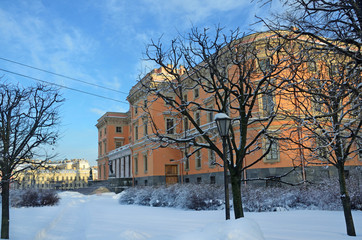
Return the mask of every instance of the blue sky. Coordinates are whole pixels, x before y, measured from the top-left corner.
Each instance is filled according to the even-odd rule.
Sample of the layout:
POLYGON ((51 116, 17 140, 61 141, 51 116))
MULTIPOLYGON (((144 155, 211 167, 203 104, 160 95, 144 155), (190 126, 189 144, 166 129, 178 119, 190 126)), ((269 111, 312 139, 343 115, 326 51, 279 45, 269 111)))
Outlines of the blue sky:
MULTIPOLYGON (((162 34, 164 42, 173 38, 179 33, 187 33, 192 26, 213 28, 217 23, 229 30, 238 27, 247 33, 253 26, 249 25, 256 21, 255 15, 264 16, 271 6, 260 8, 258 1, 240 0, 170 0, 166 1, 156 0, 72 0, 33 0, 29 1, 11 0, 0 0, 0 68, 25 75, 121 101, 117 102, 65 89, 60 89, 66 101, 61 108, 62 122, 60 128, 62 136, 55 149, 59 159, 83 158, 89 160, 92 165, 96 165, 97 153, 97 130, 95 126, 98 118, 107 111, 128 111, 127 94, 132 86, 136 83, 139 75, 147 72, 152 68, 152 64, 142 60, 146 45, 152 39, 158 39, 162 34), (7 59, 119 91, 115 92, 35 70, 2 59, 7 59)), ((0 76, 9 81, 18 82, 23 85, 35 84, 34 80, 1 71, 0 76)), ((272 6, 274 10, 279 6, 272 6)))

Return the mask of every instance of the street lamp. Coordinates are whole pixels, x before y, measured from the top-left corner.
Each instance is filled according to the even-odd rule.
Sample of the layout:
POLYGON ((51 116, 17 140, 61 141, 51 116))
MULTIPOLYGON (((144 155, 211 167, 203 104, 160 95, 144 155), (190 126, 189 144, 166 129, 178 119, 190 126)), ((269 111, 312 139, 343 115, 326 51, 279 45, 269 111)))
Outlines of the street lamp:
POLYGON ((225 199, 225 212, 226 220, 230 220, 230 209, 229 194, 228 179, 227 174, 228 164, 228 160, 226 154, 227 153, 226 146, 226 141, 229 136, 229 131, 231 122, 231 118, 227 115, 224 113, 219 113, 217 114, 216 114, 214 119, 216 123, 219 133, 222 139, 223 151, 224 171, 224 179, 225 199))

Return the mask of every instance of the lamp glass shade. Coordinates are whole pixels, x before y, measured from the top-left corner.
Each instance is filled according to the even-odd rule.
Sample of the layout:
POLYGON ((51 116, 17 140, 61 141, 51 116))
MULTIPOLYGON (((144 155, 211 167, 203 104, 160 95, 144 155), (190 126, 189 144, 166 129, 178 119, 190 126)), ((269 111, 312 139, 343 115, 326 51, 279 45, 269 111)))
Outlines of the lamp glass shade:
POLYGON ((227 115, 224 113, 219 113, 215 115, 215 121, 217 125, 219 133, 221 137, 227 137, 229 134, 229 130, 231 122, 231 118, 227 115))

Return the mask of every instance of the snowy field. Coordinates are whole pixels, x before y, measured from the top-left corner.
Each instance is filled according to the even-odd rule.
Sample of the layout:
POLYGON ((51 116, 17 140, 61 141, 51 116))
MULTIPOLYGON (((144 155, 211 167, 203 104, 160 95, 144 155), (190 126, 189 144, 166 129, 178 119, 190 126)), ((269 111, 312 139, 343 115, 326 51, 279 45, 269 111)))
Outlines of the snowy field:
POLYGON ((358 237, 348 237, 345 232, 345 226, 343 218, 343 212, 337 211, 298 211, 255 213, 246 213, 246 218, 239 220, 224 221, 224 211, 188 211, 169 208, 159 208, 119 204, 117 195, 110 193, 99 195, 83 195, 71 192, 62 192, 60 205, 53 207, 29 208, 11 208, 10 240, 111 240, 115 239, 126 240, 143 240, 147 239, 158 240, 207 240, 241 239, 250 240, 340 240, 362 240, 362 211, 353 211, 354 220, 358 237))

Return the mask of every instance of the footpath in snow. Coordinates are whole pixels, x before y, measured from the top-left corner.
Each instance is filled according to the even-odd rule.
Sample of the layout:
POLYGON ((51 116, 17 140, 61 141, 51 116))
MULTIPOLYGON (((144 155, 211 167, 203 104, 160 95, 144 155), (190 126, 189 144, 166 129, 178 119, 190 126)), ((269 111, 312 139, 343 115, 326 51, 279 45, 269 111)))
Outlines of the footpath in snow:
POLYGON ((224 211, 190 211, 168 208, 160 208, 119 204, 117 195, 110 193, 99 195, 84 195, 72 192, 62 192, 60 205, 53 207, 29 208, 11 208, 10 237, 13 240, 111 240, 115 239, 124 240, 168 240, 172 239, 181 240, 237 240, 352 240, 362 240, 362 211, 353 212, 354 220, 358 237, 348 237, 345 232, 343 212, 337 211, 299 211, 256 213, 246 213, 246 219, 224 221, 224 211))

